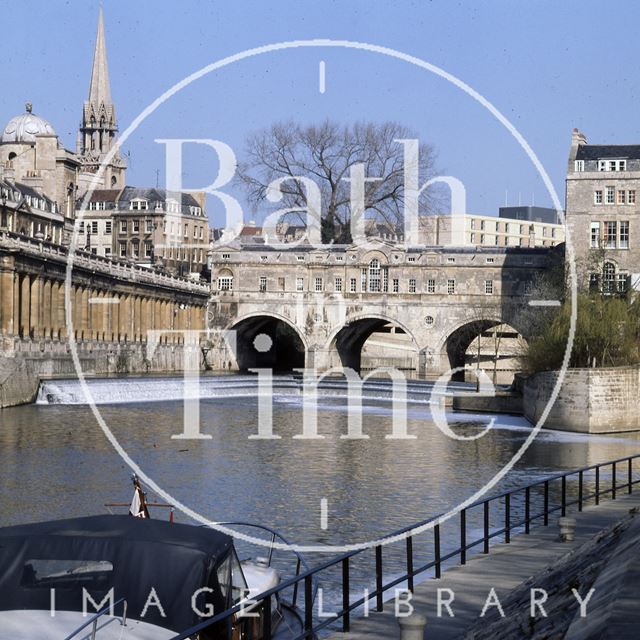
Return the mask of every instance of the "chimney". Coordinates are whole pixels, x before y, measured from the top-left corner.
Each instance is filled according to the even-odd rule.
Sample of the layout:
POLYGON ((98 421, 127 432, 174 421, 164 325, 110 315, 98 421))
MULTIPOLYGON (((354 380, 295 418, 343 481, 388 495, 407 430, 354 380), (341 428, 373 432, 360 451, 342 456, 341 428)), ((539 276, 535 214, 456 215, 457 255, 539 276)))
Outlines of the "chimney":
POLYGON ((572 129, 572 141, 571 143, 572 147, 582 145, 587 145, 587 139, 585 135, 576 128, 572 129))

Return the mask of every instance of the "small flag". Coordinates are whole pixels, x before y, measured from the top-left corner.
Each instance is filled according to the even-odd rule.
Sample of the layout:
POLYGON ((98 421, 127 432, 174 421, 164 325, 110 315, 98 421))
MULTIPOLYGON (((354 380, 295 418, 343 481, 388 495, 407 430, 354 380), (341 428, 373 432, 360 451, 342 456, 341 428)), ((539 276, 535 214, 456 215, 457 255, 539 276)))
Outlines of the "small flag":
POLYGON ((149 518, 149 514, 146 503, 144 493, 136 475, 133 479, 134 489, 134 493, 130 507, 129 514, 135 517, 145 518, 149 518))

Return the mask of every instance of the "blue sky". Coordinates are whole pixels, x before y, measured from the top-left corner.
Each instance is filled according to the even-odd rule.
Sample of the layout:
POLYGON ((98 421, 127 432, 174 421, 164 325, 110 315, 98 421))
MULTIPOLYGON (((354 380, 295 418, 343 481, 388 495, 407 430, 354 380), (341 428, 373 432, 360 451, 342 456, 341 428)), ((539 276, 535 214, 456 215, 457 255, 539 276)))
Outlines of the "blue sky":
MULTIPOLYGON (((640 7, 631 1, 598 2, 590 0, 539 1, 487 0, 483 2, 421 1, 265 2, 144 1, 130 2, 107 0, 103 3, 112 90, 122 131, 157 96, 187 75, 213 61, 245 49, 286 40, 319 38, 346 39, 391 47, 423 59, 459 77, 492 102, 523 134, 546 167, 562 200, 571 129, 575 126, 584 131, 591 142, 640 143, 637 109, 640 80, 636 62, 640 7)), ((307 123, 329 118, 344 122, 397 120, 417 131, 421 140, 435 145, 440 172, 460 178, 467 188, 468 212, 495 214, 508 193, 509 204, 552 204, 543 184, 519 145, 480 105, 441 79, 400 61, 361 51, 306 49, 267 54, 232 66, 201 79, 161 107, 124 145, 131 157, 127 183, 154 186, 158 169, 163 183, 163 147, 153 142, 156 137, 215 138, 228 142, 241 157, 245 135, 277 121, 292 119, 307 123), (326 93, 318 91, 318 61, 326 61, 326 93)), ((87 95, 99 3, 84 0, 3 2, 3 14, 15 28, 4 29, 0 45, 4 85, 0 97, 1 122, 22 111, 25 101, 33 102, 34 112, 50 120, 66 147, 73 148, 83 100, 87 95)), ((199 187, 212 181, 216 169, 213 154, 190 153, 185 160, 186 186, 199 187)), ((219 208, 213 203, 209 210, 216 223, 221 223, 219 208)))

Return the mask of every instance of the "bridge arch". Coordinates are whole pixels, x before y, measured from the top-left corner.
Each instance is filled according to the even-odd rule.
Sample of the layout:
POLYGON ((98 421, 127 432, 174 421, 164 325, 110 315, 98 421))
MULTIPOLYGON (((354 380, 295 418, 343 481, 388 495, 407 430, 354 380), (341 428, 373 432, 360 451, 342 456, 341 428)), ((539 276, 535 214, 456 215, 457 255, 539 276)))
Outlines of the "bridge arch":
POLYGON ((276 371, 288 371, 298 368, 304 368, 308 346, 305 337, 292 321, 284 316, 270 311, 249 313, 236 319, 228 326, 227 330, 235 331, 236 349, 236 365, 239 370, 246 370, 252 368, 270 368, 276 371))
MULTIPOLYGON (((412 360, 413 366, 403 366, 402 358, 388 357, 387 365, 399 368, 417 368, 419 349, 418 342, 410 328, 404 323, 386 315, 373 313, 364 313, 354 316, 348 317, 343 324, 335 329, 329 336, 326 343, 326 348, 330 355, 330 362, 332 366, 339 366, 348 367, 360 373, 363 368, 363 348, 368 339, 376 332, 381 332, 388 328, 396 328, 401 333, 407 335, 411 342, 411 350, 405 359, 408 363, 412 360)), ((384 361, 372 363, 370 368, 377 368, 386 365, 384 361)))
MULTIPOLYGON (((449 330, 440 345, 439 351, 443 363, 448 362, 449 369, 454 369, 468 365, 493 371, 494 375, 494 382, 511 382, 511 375, 507 373, 503 376, 497 375, 508 365, 508 371, 514 371, 515 362, 526 340, 515 326, 500 316, 489 316, 469 319, 459 323, 449 330)), ((454 380, 464 380, 465 372, 462 370, 453 375, 454 380)))

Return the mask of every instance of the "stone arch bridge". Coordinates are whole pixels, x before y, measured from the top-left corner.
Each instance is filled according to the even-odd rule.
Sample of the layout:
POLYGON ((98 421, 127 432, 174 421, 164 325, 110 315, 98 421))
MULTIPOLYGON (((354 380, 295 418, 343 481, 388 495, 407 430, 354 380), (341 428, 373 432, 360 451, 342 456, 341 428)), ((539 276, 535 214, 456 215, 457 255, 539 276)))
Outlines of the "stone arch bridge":
POLYGON ((218 247, 212 254, 212 291, 208 311, 208 326, 211 331, 210 364, 215 368, 248 369, 262 366, 282 370, 305 367, 325 371, 336 366, 348 366, 360 372, 362 347, 371 334, 391 325, 409 338, 417 355, 417 370, 419 375, 437 375, 464 364, 466 350, 479 333, 499 324, 508 324, 525 338, 532 308, 529 304, 536 280, 557 260, 557 251, 548 248, 422 247, 407 249, 382 241, 373 241, 364 246, 333 246, 325 248, 252 245, 218 247))

